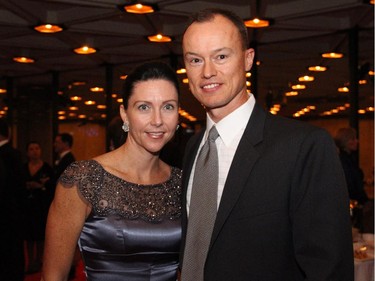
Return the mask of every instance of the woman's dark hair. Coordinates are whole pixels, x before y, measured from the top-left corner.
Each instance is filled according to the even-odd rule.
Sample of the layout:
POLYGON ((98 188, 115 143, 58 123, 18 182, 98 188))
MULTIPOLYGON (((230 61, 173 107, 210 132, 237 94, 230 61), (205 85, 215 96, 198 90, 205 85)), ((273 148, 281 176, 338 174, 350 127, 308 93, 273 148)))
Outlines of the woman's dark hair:
POLYGON ((236 14, 232 11, 218 8, 206 8, 196 13, 191 15, 188 21, 185 29, 184 34, 190 25, 196 22, 201 23, 212 21, 216 17, 214 16, 220 15, 232 22, 236 27, 240 35, 242 43, 243 50, 247 49, 249 44, 248 39, 248 35, 247 28, 244 23, 242 19, 236 14))
POLYGON ((179 84, 177 76, 171 67, 165 63, 156 61, 154 62, 148 62, 138 66, 128 75, 125 81, 123 89, 123 96, 122 94, 124 108, 127 109, 128 107, 128 103, 129 99, 133 93, 135 85, 139 82, 151 80, 165 80, 170 82, 174 85, 176 89, 178 94, 178 99, 180 95, 179 84))
POLYGON ((34 140, 32 140, 28 142, 26 146, 26 150, 28 150, 30 145, 35 144, 36 144, 40 147, 41 147, 40 143, 34 140))

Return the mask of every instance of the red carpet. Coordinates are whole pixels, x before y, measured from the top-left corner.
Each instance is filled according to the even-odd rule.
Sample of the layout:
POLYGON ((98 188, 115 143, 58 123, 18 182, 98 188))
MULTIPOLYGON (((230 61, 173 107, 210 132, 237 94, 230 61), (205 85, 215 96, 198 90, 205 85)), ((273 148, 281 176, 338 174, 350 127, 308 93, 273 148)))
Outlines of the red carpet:
MULTIPOLYGON (((73 280, 72 278, 71 281, 84 281, 86 280, 85 275, 83 269, 83 263, 80 261, 77 266, 76 272, 76 276, 73 280)), ((39 271, 38 273, 25 275, 25 281, 40 281, 41 275, 41 274, 39 271)))

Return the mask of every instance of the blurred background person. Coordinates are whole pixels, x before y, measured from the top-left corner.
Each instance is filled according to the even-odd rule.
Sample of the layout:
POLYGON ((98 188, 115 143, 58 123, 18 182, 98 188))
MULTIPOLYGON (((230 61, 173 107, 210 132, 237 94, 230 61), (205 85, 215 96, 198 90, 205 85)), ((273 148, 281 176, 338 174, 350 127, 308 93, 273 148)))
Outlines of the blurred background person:
POLYGON ((75 157, 71 151, 73 144, 73 137, 71 134, 67 133, 60 133, 55 137, 54 144, 54 149, 57 156, 54 167, 54 171, 56 180, 57 181, 60 176, 67 167, 76 160, 75 157))
POLYGON ((359 142, 357 138, 357 133, 355 129, 351 128, 341 128, 338 129, 334 138, 336 144, 338 148, 340 160, 344 170, 347 185, 350 199, 358 201, 358 203, 363 205, 368 199, 367 195, 364 188, 364 174, 358 163, 358 154, 357 154, 359 142))
POLYGON ((0 233, 0 268, 1 280, 8 280, 17 281, 24 280, 24 253, 22 231, 21 227, 22 217, 22 202, 25 185, 22 170, 22 159, 20 151, 12 147, 10 140, 10 131, 7 122, 2 118, 0 118, 0 204, 2 212, 2 225, 0 233))
POLYGON ((334 137, 335 142, 339 152, 339 156, 345 175, 346 182, 351 202, 351 214, 353 227, 359 229, 360 232, 370 232, 369 228, 373 229, 373 223, 370 221, 374 218, 371 214, 373 211, 373 203, 371 208, 369 204, 371 202, 368 197, 365 190, 364 174, 358 163, 358 148, 359 142, 357 136, 357 131, 353 128, 348 127, 346 128, 339 128, 334 137), (370 207, 370 211, 368 211, 369 207, 370 207), (364 215, 366 212, 366 218, 364 215))
POLYGON ((46 185, 46 183, 53 175, 53 170, 51 166, 42 159, 42 150, 40 145, 37 141, 32 141, 27 144, 26 150, 27 158, 28 159, 24 166, 24 170, 26 183, 26 198, 24 206, 24 218, 23 231, 26 242, 27 256, 27 268, 26 273, 34 273, 40 271, 41 267, 45 232, 45 228, 50 201, 47 190, 50 186, 46 185))

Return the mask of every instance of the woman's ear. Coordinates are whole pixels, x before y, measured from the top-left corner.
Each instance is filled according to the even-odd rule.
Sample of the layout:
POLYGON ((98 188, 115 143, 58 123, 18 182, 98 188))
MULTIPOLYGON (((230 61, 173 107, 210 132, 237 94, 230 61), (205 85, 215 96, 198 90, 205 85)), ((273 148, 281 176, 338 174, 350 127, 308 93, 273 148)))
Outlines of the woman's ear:
POLYGON ((128 123, 128 120, 126 111, 123 105, 120 105, 120 109, 119 110, 120 116, 122 120, 124 123, 128 123))

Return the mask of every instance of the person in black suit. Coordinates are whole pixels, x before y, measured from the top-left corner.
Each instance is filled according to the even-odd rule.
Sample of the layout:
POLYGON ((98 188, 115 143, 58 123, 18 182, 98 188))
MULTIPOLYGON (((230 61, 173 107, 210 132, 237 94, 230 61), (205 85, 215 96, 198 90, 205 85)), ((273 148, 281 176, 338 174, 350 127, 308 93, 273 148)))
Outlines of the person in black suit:
MULTIPOLYGON (((243 280, 280 281, 313 281, 353 281, 353 255, 349 209, 349 200, 344 177, 333 140, 327 131, 309 124, 273 115, 265 111, 252 94, 247 92, 245 73, 250 70, 254 57, 254 50, 248 47, 247 31, 241 18, 229 11, 218 9, 207 9, 193 15, 183 36, 183 55, 191 92, 204 107, 207 113, 206 129, 192 137, 187 145, 183 167, 183 218, 182 267, 181 277, 183 281, 189 280, 191 271, 184 269, 187 236, 189 210, 196 157, 211 127, 215 125, 219 134, 216 143, 219 158, 218 203, 217 212, 205 261, 197 266, 199 274, 194 281, 239 281, 243 280)), ((200 251, 199 247, 192 247, 194 251, 200 251)))
POLYGON ((2 118, 0 118, 0 204, 3 216, 2 217, 0 236, 0 274, 2 280, 12 280, 17 281, 24 280, 24 268, 25 264, 24 260, 23 241, 21 230, 23 192, 25 187, 25 183, 22 171, 22 159, 20 151, 12 147, 9 141, 10 137, 9 128, 7 122, 2 118))
POLYGON ((67 133, 60 133, 55 137, 54 146, 55 151, 57 155, 58 156, 54 166, 56 180, 58 179, 63 172, 69 165, 75 161, 75 157, 71 151, 71 149, 73 145, 73 138, 71 134, 67 133))
POLYGON ((364 188, 364 174, 362 170, 359 165, 357 157, 359 140, 358 141, 356 129, 349 128, 339 128, 336 133, 334 138, 336 144, 339 151, 339 157, 344 170, 345 175, 350 199, 357 200, 359 204, 365 204, 368 200, 368 198, 364 188))

